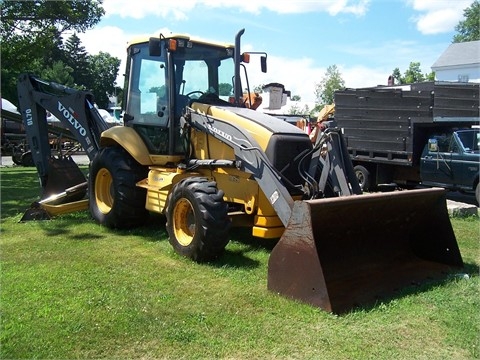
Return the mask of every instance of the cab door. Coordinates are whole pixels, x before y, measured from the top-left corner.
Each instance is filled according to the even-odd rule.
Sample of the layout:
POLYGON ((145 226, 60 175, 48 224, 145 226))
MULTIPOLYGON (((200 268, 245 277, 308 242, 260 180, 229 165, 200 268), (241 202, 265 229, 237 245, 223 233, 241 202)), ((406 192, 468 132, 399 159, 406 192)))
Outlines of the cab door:
POLYGON ((453 138, 451 134, 449 135, 436 136, 428 140, 428 142, 423 151, 420 164, 420 175, 422 184, 429 185, 443 186, 446 184, 453 184, 455 180, 454 175, 455 171, 452 167, 452 159, 454 156, 452 144, 453 138))

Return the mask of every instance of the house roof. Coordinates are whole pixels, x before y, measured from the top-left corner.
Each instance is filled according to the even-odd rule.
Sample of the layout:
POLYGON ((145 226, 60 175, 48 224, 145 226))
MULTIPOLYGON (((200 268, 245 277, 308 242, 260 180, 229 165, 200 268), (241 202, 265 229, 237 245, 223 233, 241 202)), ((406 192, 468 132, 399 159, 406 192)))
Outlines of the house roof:
POLYGON ((448 47, 431 67, 432 69, 453 66, 465 65, 480 64, 480 40, 468 42, 453 43, 448 47))

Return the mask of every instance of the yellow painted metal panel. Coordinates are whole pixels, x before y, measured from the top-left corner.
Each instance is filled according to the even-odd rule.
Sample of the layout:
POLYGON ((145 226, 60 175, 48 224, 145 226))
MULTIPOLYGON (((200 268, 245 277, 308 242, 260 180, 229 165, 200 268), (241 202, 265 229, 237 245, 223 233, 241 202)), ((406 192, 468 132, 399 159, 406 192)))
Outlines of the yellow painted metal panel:
POLYGON ((252 229, 252 235, 256 237, 267 239, 272 239, 281 237, 285 229, 282 225, 282 227, 274 228, 266 228, 254 226, 252 229))

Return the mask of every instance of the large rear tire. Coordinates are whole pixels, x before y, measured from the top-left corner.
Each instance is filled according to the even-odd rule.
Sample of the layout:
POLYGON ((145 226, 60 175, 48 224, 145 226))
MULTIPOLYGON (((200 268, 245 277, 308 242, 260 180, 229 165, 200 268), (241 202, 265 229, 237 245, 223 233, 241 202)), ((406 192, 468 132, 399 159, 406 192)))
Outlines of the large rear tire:
POLYGON ((228 207, 223 198, 224 192, 216 188, 216 183, 201 177, 194 177, 184 179, 174 186, 167 199, 166 214, 167 222, 166 226, 169 237, 169 242, 177 253, 198 262, 210 261, 215 259, 222 254, 229 240, 228 233, 230 226, 230 220, 228 216, 228 207))
POLYGON ((146 194, 146 190, 135 186, 137 182, 147 177, 148 173, 148 168, 137 163, 122 147, 108 147, 100 150, 92 162, 89 177, 89 205, 90 211, 93 217, 97 222, 110 228, 129 228, 142 225, 148 217, 148 212, 145 208, 146 194))

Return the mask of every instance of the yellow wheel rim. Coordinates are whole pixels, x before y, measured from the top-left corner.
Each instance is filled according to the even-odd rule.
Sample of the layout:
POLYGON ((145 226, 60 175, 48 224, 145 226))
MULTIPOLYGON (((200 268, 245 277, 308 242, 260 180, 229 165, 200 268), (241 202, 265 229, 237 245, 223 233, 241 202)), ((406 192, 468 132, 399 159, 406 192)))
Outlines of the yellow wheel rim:
POLYGON ((111 173, 106 169, 102 167, 97 174, 95 181, 95 200, 98 208, 104 215, 110 212, 113 206, 114 198, 112 194, 113 190, 113 179, 111 173))
POLYGON ((191 244, 193 240, 195 233, 195 216, 192 205, 189 200, 183 198, 177 202, 173 210, 173 228, 175 236, 179 244, 183 246, 187 246, 191 244))

